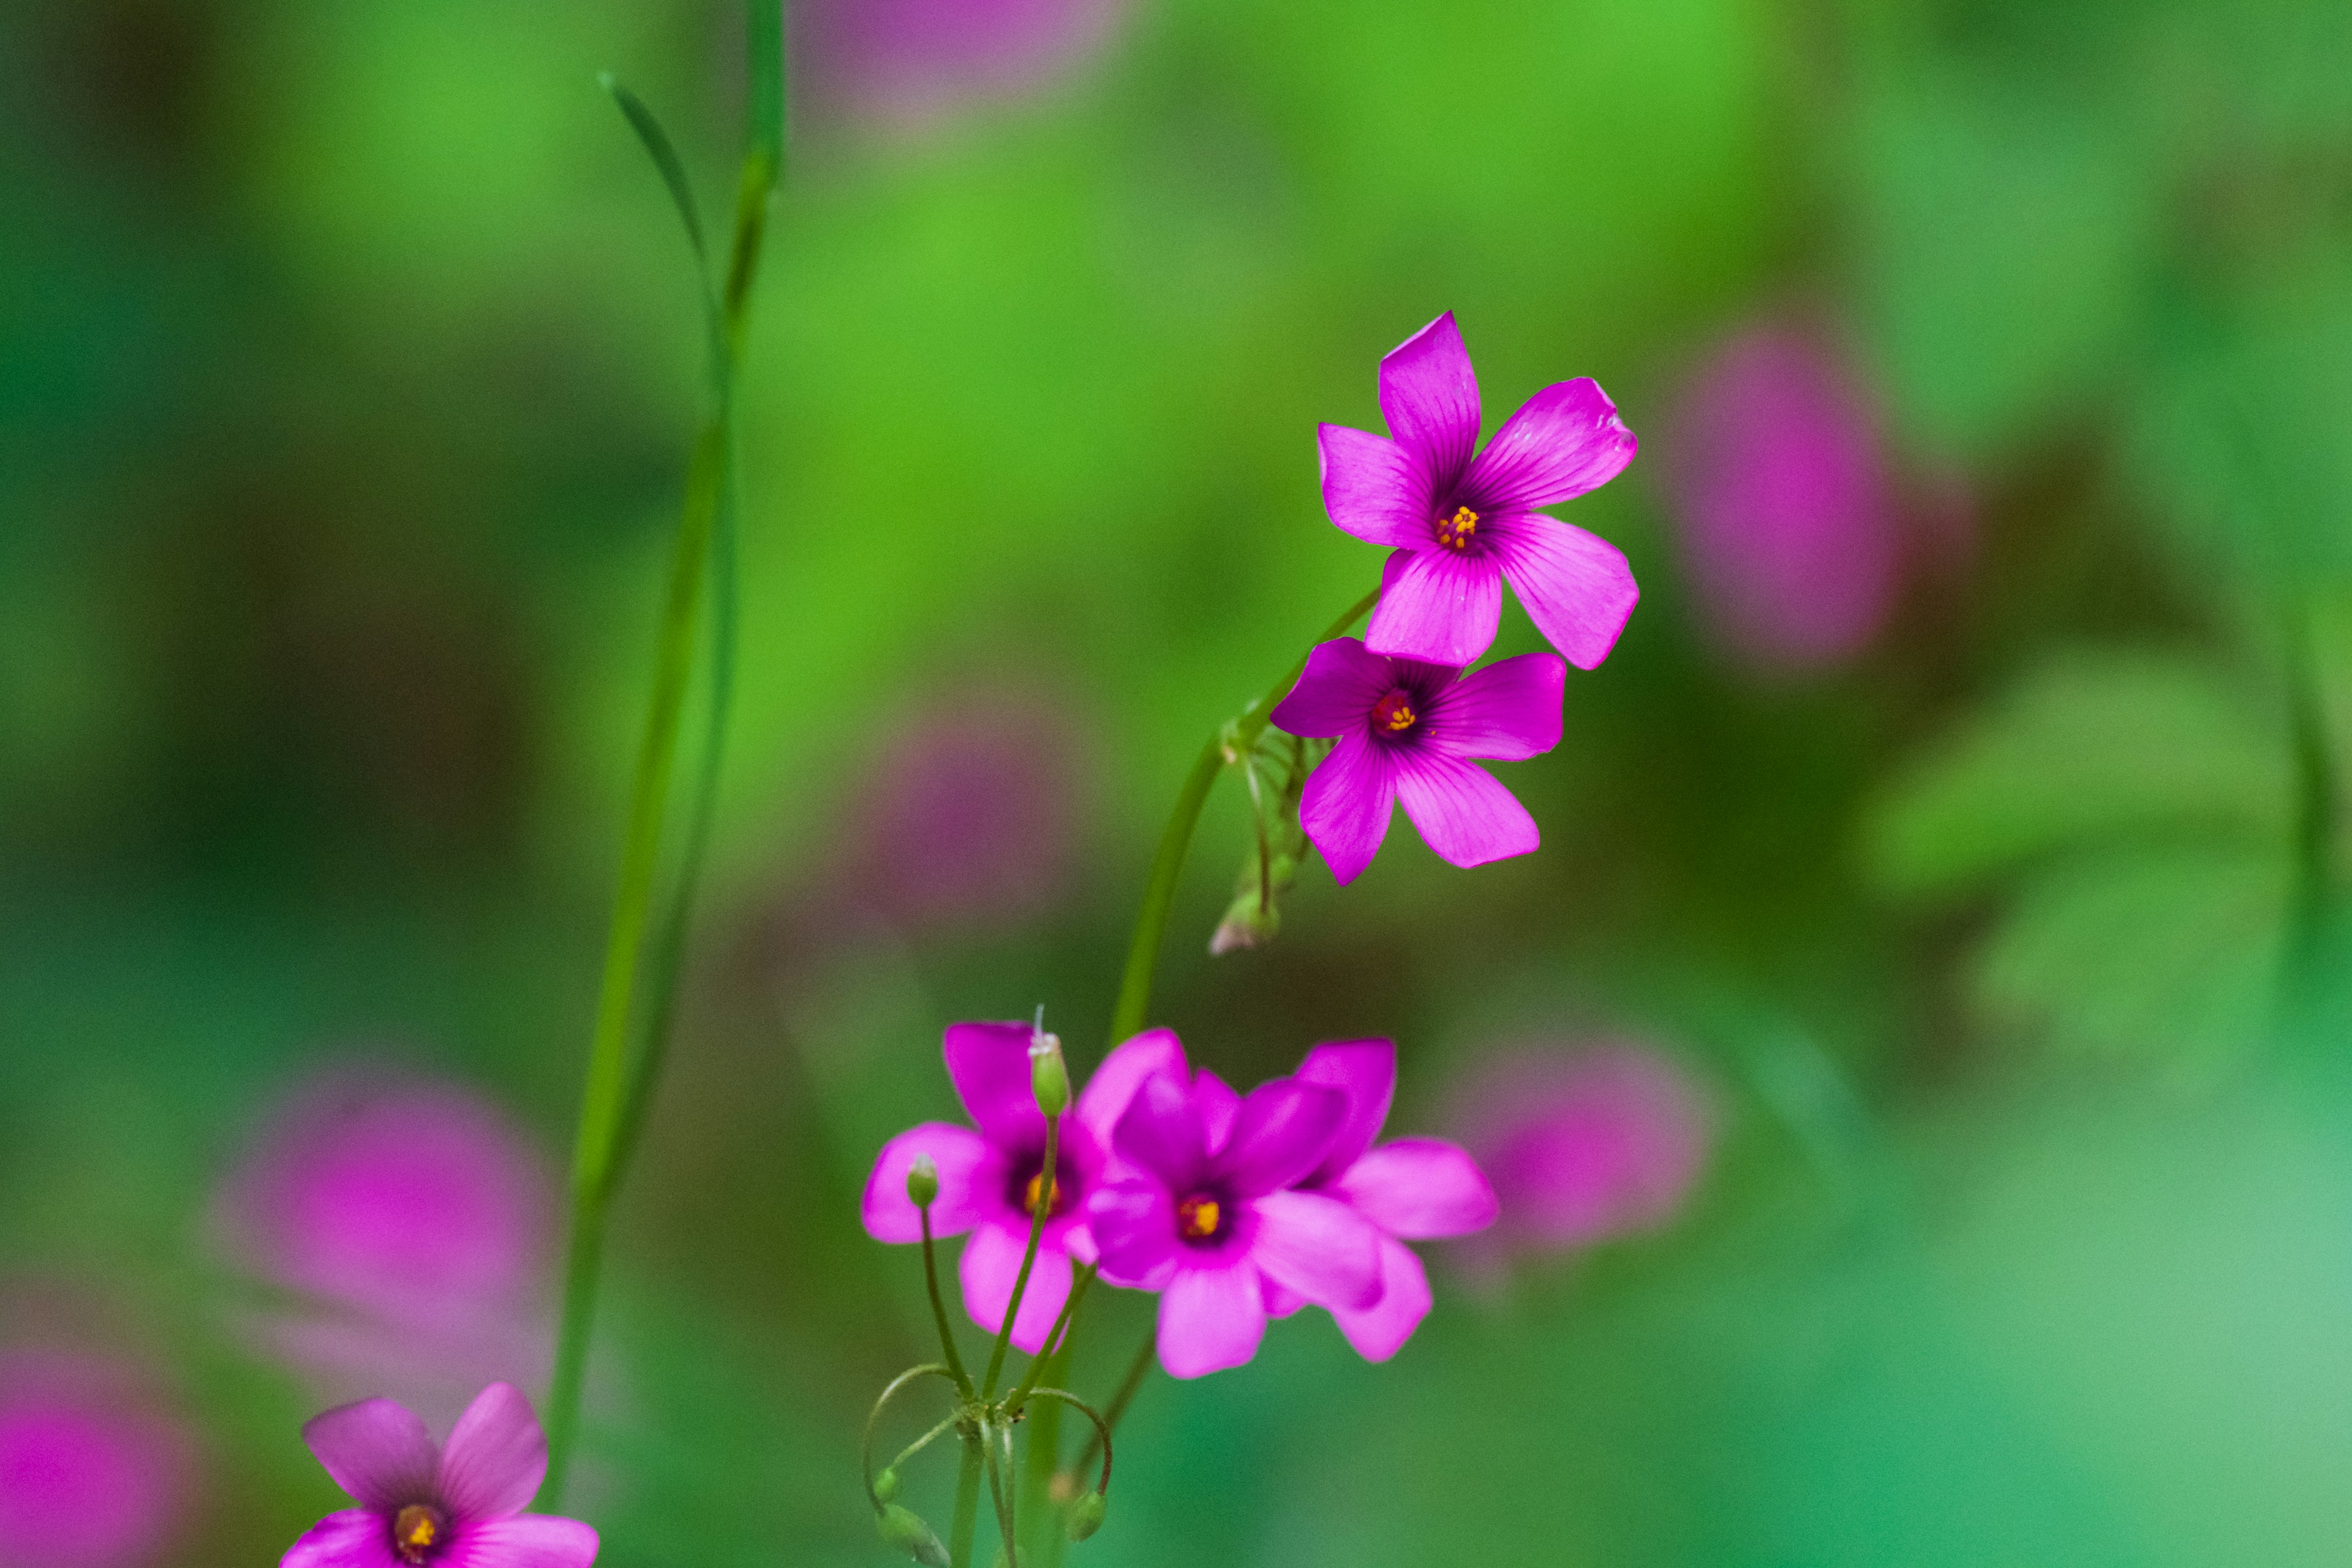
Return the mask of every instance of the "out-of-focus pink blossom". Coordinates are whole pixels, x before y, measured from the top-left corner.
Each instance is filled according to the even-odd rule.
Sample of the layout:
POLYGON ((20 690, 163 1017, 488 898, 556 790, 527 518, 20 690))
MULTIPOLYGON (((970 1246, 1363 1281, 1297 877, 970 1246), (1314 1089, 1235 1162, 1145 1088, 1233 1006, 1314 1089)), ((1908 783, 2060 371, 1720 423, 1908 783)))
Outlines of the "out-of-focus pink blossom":
POLYGON ((909 125, 932 121, 971 102, 1019 97, 1038 90, 1098 53, 1126 16, 1128 0, 795 0, 789 12, 794 59, 815 99, 862 117, 909 125))
POLYGON ((1507 1250, 1559 1251, 1582 1247, 1621 1235, 1659 1228, 1679 1212, 1704 1166, 1710 1126, 1703 1095, 1684 1072, 1660 1053, 1631 1044, 1609 1043, 1566 1050, 1517 1052, 1492 1060, 1458 1091, 1456 1119, 1461 1142, 1486 1172, 1499 1201, 1499 1220, 1488 1232, 1461 1245, 1466 1257, 1491 1268, 1507 1250))
POLYGON ((128 1369, 94 1358, 45 1351, 19 1351, 0 1356, 0 1563, 9 1568, 133 1568, 160 1557, 182 1522, 190 1488, 193 1447, 184 1431, 141 1395, 128 1369))

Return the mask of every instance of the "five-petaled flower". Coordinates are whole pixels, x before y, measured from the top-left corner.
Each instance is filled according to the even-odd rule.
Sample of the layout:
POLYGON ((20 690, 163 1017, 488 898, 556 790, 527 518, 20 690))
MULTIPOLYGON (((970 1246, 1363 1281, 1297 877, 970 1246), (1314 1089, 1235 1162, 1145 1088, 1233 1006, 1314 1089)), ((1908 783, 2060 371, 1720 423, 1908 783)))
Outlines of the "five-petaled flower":
POLYGON ((1373 1307, 1381 1294, 1381 1232, 1346 1203, 1327 1194, 1292 1190, 1323 1161, 1348 1114, 1348 1097, 1335 1089, 1284 1078, 1261 1086, 1244 1099, 1207 1070, 1191 1075, 1180 1061, 1144 1081, 1118 1123, 1113 1141, 1122 1168, 1089 1199, 1088 1211, 1104 1279, 1114 1284, 1160 1291, 1156 1343, 1161 1365, 1174 1377, 1190 1378, 1249 1362, 1265 1334, 1268 1285, 1319 1305, 1356 1311, 1373 1307))
POLYGON ((1105 1177, 1113 1130, 1139 1084, 1152 1072, 1183 1060, 1175 1036, 1165 1030, 1148 1031, 1112 1050, 1060 1123, 1051 1193, 1041 1192, 1046 1123, 1034 1099, 1030 1051, 1034 1030, 1027 1023, 961 1023, 945 1031, 944 1055, 950 1078, 977 1131, 946 1122, 923 1122, 889 1141, 877 1158, 862 1203, 867 1233, 887 1243, 910 1243, 921 1239, 920 1215, 906 1193, 907 1171, 918 1155, 929 1154, 938 1170, 939 1194, 929 1211, 935 1237, 971 1233, 960 1267, 966 1309, 975 1322, 992 1333, 1000 1330, 1016 1281, 1035 1209, 1043 1199, 1047 1212, 1038 1251, 1016 1320, 1012 1342, 1034 1355, 1056 1318, 1072 1283, 1072 1261, 1093 1263, 1097 1252, 1087 1224, 1086 1201, 1105 1177))
POLYGON ((525 1396, 509 1384, 492 1383, 476 1398, 457 1421, 445 1447, 435 1445, 419 1417, 390 1399, 371 1399, 327 1411, 304 1426, 303 1437, 325 1469, 361 1506, 329 1515, 297 1542, 282 1559, 281 1568, 587 1568, 596 1558, 599 1538, 593 1528, 574 1520, 520 1512, 539 1489, 548 1466, 545 1436, 525 1396))
POLYGON ((1418 331, 1381 361, 1380 402, 1393 439, 1326 423, 1318 433, 1324 497, 1333 522, 1360 540, 1392 548, 1364 642, 1373 651, 1460 668, 1485 655, 1498 632, 1502 581, 1508 579, 1539 631, 1573 664, 1591 670, 1605 659, 1634 606, 1638 589, 1622 553, 1606 541, 1536 510, 1579 497, 1614 478, 1633 458, 1637 445, 1605 393, 1589 377, 1549 385, 1518 408, 1481 451, 1475 448, 1481 416, 1476 377, 1450 311, 1418 331))
POLYGON ((1433 850, 1454 866, 1467 867, 1532 851, 1540 842, 1536 823, 1508 791, 1469 759, 1524 760, 1549 751, 1559 742, 1565 667, 1556 655, 1532 653, 1498 660, 1463 678, 1458 669, 1372 654, 1355 638, 1339 638, 1314 647, 1297 682, 1273 711, 1272 721, 1292 734, 1339 741, 1305 786, 1299 823, 1342 885, 1353 879, 1374 858, 1399 801, 1433 850))

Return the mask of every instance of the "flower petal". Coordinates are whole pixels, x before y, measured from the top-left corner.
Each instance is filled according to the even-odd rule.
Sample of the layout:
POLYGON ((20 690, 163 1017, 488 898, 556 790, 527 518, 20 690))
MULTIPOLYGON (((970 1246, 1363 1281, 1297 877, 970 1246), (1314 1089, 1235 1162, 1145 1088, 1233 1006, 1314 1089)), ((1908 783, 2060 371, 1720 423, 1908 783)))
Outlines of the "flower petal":
POLYGON ((311 1419, 301 1428, 304 1441, 332 1479, 355 1500, 374 1509, 394 1510, 422 1499, 431 1492, 440 1457, 421 1418, 390 1399, 373 1398, 331 1409, 311 1419))
POLYGON ((527 1397, 512 1384, 496 1381, 478 1394, 457 1421, 442 1453, 438 1486, 440 1495, 459 1523, 500 1521, 521 1511, 537 1493, 548 1468, 547 1439, 527 1397))
POLYGON ((370 1507, 342 1510, 327 1516, 304 1533, 282 1557, 280 1568, 404 1568, 392 1546, 390 1529, 383 1514, 370 1507))
POLYGON ((1498 1214, 1498 1201, 1484 1173, 1466 1152, 1452 1142, 1429 1138, 1404 1138, 1375 1149, 1350 1166, 1336 1184, 1335 1193, 1391 1236, 1412 1240, 1456 1236, 1486 1228, 1498 1214))
POLYGON ((1323 1159, 1302 1184, 1318 1187, 1336 1179, 1369 1150, 1391 1110, 1395 1079, 1395 1046, 1385 1037, 1318 1044, 1307 1054, 1296 1076, 1301 1081, 1333 1088, 1347 1097, 1347 1111, 1323 1159))
POLYGON ((445 1568, 588 1568, 595 1560, 600 1545, 597 1532, 584 1522, 551 1515, 524 1515, 486 1523, 465 1531, 441 1563, 445 1568))
POLYGON ((1591 378, 1580 378, 1545 387, 1514 413, 1476 457, 1463 489, 1469 505, 1479 511, 1524 511, 1565 501, 1599 487, 1622 471, 1635 453, 1637 442, 1605 394, 1591 378))
POLYGON ((1266 1321, 1257 1270, 1245 1261, 1219 1268, 1180 1270, 1163 1291, 1159 1309, 1157 1343, 1161 1366, 1172 1376, 1185 1380, 1248 1363, 1262 1342, 1266 1321))
POLYGON ((1327 1306, 1362 1309, 1374 1305, 1381 1293, 1380 1231, 1373 1224, 1339 1199, 1300 1190, 1268 1193, 1255 1201, 1260 1225, 1251 1249, 1251 1259, 1269 1277, 1309 1300, 1327 1306))
POLYGON ((1398 672, 1389 659, 1368 652, 1359 638, 1341 637, 1317 645, 1310 652, 1297 681, 1273 710, 1270 721, 1292 735, 1335 738, 1365 731, 1373 704, 1401 682, 1398 672))
POLYGON ((1296 1314, 1309 1304, 1305 1298, 1277 1282, 1261 1270, 1261 1295, 1269 1319, 1287 1318, 1296 1314))
POLYGON ((1480 426, 1480 402, 1475 373, 1451 311, 1444 313, 1384 356, 1380 365, 1380 399, 1384 417, 1400 444, 1412 453, 1439 489, 1447 486, 1467 468, 1480 426))
MULTIPOLYGON (((990 1333, 1000 1332, 1027 1244, 1027 1232, 989 1222, 975 1229, 962 1252, 959 1268, 966 1309, 974 1322, 990 1333)), ((1036 1354, 1067 1296, 1072 1283, 1072 1265, 1066 1252, 1042 1240, 1014 1325, 1013 1342, 1028 1354, 1036 1354)))
POLYGON ((1368 542, 1392 547, 1412 547, 1430 542, 1434 505, 1430 473, 1405 445, 1350 427, 1324 424, 1318 429, 1321 489, 1330 519, 1341 530, 1368 542))
POLYGON ((1540 835, 1531 816, 1506 788, 1474 763, 1425 752, 1409 757, 1397 770, 1397 794, 1407 814, 1432 849, 1450 864, 1465 868, 1537 849, 1540 835))
POLYGON ((1108 1183, 1089 1196, 1087 1207, 1087 1226, 1098 1252, 1103 1279, 1120 1287, 1155 1290, 1164 1288, 1178 1260, 1181 1243, 1177 1240, 1173 1198, 1163 1185, 1139 1176, 1108 1183))
POLYGON ((1043 1114, 1037 1110, 1032 1087, 1028 1050, 1033 1036, 1032 1025, 1024 1023, 961 1023, 950 1026, 944 1034, 943 1051, 949 1073, 971 1121, 990 1141, 999 1144, 1043 1146, 1043 1114))
POLYGON ((1192 1088, 1194 1105, 1202 1119, 1207 1148, 1213 1152, 1223 1151, 1231 1137, 1243 1098, 1212 1070, 1202 1068, 1194 1076, 1192 1088))
POLYGON ((1170 1187, 1187 1187, 1196 1180, 1206 1163, 1208 1144, 1200 1111, 1189 1089, 1171 1074, 1160 1073, 1146 1079, 1116 1125, 1113 1152, 1170 1187))
POLYGON ((1424 725, 1430 745, 1452 755, 1493 760, 1525 760, 1551 751, 1560 742, 1566 665, 1556 654, 1530 653, 1501 659, 1475 670, 1444 690, 1424 725))
POLYGON ((1416 551, 1396 551, 1384 565, 1381 595, 1366 628, 1365 644, 1374 653, 1458 668, 1473 663, 1491 647, 1499 626, 1503 572, 1495 555, 1460 553, 1438 545, 1416 551))
POLYGON ((917 1155, 929 1154, 939 1171, 939 1194, 929 1209, 934 1237, 952 1237, 971 1228, 987 1209, 976 1175, 995 1152, 982 1137, 970 1129, 945 1122, 924 1122, 889 1140, 877 1156, 864 1194, 860 1215, 868 1233, 879 1241, 900 1244, 918 1242, 921 1236, 920 1214, 906 1194, 907 1173, 917 1155))
POLYGON ((1493 554, 1539 631, 1573 664, 1583 670, 1596 668, 1611 652, 1639 599, 1638 588, 1622 551, 1586 531, 1537 514, 1521 514, 1499 518, 1493 528, 1493 554))
POLYGON ((1344 737, 1308 779, 1301 798, 1300 825, 1342 887, 1350 882, 1373 860, 1392 818, 1395 789, 1389 752, 1360 732, 1344 737))
POLYGON ((1076 1098, 1075 1118, 1087 1129, 1104 1150, 1112 1149, 1117 1123, 1143 1081, 1157 1072, 1171 1072, 1181 1079, 1190 1072, 1181 1042, 1174 1031, 1163 1027, 1147 1030, 1119 1044, 1108 1054, 1076 1098))
POLYGON ((1320 1163, 1348 1112, 1348 1098, 1338 1089, 1284 1078, 1261 1085, 1242 1100, 1228 1140, 1216 1159, 1217 1172, 1235 1195, 1246 1197, 1272 1192, 1299 1181, 1320 1163))
POLYGON ((1384 1236, 1380 1242, 1381 1292, 1376 1303, 1366 1309, 1332 1308, 1332 1315, 1349 1343, 1368 1361, 1383 1362, 1391 1358, 1410 1337, 1431 1307, 1432 1297, 1425 1271, 1419 1258, 1401 1242, 1384 1236))

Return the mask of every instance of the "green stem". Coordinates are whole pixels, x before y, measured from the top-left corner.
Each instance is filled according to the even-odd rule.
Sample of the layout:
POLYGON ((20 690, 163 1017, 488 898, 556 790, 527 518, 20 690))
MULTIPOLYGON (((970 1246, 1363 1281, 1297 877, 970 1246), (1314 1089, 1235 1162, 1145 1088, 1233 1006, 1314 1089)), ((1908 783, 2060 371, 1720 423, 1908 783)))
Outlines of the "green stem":
MULTIPOLYGON (((1112 1019, 1110 1039, 1114 1045, 1144 1029, 1163 938, 1181 872, 1200 817, 1217 778, 1224 767, 1247 755, 1269 722, 1272 710, 1297 682, 1307 663, 1304 655, 1277 683, 1211 737, 1187 775, 1157 848, 1136 923, 1112 1019)), ((1317 643, 1339 637, 1378 603, 1377 588, 1333 622, 1317 643)))
POLYGON ((945 1361, 961 1396, 968 1402, 973 1397, 973 1387, 961 1361, 944 1305, 939 1283, 928 1204, 919 1207, 923 1258, 928 1292, 945 1361))
POLYGON ((1038 1196, 1033 1207, 1032 1223, 1023 1259, 982 1386, 983 1399, 992 1399, 1010 1343, 1011 1337, 1040 1246, 1042 1233, 1054 1196, 1059 1117, 1046 1117, 1046 1139, 1037 1188, 1038 1196))
MULTIPOLYGON (((1150 1369, 1156 1351, 1156 1325, 1143 1339, 1116 1394, 1100 1418, 1099 1442, 1105 1445, 1150 1369)), ((1074 1471, 1082 1470, 1091 1462, 1097 1450, 1096 1442, 1090 1442, 1073 1467, 1074 1471)))
POLYGON ((982 1473, 982 1438, 975 1433, 963 1437, 962 1453, 949 1542, 950 1568, 968 1568, 971 1562, 973 1540, 976 1531, 980 1486, 982 1473))
POLYGON ((1041 1373, 1060 1350, 1060 1343, 1098 1269, 1090 1264, 1081 1268, 1061 1310, 1023 1378, 1004 1402, 1008 1418, 1017 1416, 1022 1411, 1030 1393, 1041 1380, 1041 1373))
MULTIPOLYGON (((948 1377, 947 1368, 940 1364, 930 1363, 912 1368, 898 1376, 885 1388, 869 1411, 861 1447, 861 1464, 866 1491, 878 1514, 882 1508, 881 1500, 875 1496, 874 1475, 871 1462, 873 1439, 880 1420, 892 1400, 908 1386, 927 1376, 948 1377)), ((909 1449, 909 1454, 931 1439, 927 1436, 909 1449)), ((961 1418, 960 1414, 950 1418, 948 1426, 961 1418)))
POLYGON ((1010 1463, 1009 1434, 1008 1430, 1000 1435, 1004 1449, 1004 1460, 1000 1464, 998 1449, 983 1434, 986 1476, 1006 1555, 1007 1568, 1019 1568, 1013 1505, 1005 1483, 1003 1472, 1010 1463))

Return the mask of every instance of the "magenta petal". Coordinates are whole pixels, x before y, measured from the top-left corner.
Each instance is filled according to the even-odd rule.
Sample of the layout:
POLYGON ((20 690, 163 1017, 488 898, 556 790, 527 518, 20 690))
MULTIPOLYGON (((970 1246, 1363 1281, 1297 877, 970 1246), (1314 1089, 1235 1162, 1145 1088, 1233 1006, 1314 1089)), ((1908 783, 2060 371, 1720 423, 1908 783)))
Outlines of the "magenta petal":
POLYGON ((1157 1072, 1170 1072, 1181 1079, 1189 1071, 1181 1042, 1173 1031, 1163 1027, 1143 1031, 1116 1047, 1097 1068, 1076 1100, 1075 1118, 1089 1131, 1102 1149, 1111 1149, 1117 1123, 1143 1081, 1157 1072))
POLYGON ((1525 760, 1550 751, 1560 742, 1567 665, 1555 654, 1531 653, 1501 659, 1469 673, 1444 692, 1425 724, 1431 746, 1451 755, 1493 760, 1525 760))
POLYGON ((1028 1053, 1034 1031, 1028 1023, 961 1023, 950 1026, 944 1034, 943 1051, 949 1074, 972 1121, 989 1140, 999 1144, 1042 1144, 1043 1118, 1034 1102, 1028 1053))
POLYGON ((1301 799, 1300 825, 1342 886, 1351 882, 1373 859, 1389 828, 1396 794, 1389 753, 1362 732, 1344 737, 1308 779, 1301 799))
POLYGON ((1574 666, 1590 670, 1601 664, 1616 643, 1639 598, 1638 588, 1622 551, 1586 531, 1537 514, 1520 514, 1497 519, 1492 529, 1494 556, 1538 629, 1574 666))
POLYGON ((302 1438, 329 1475, 352 1497, 369 1507, 396 1509, 430 1493, 438 1464, 438 1452, 421 1419, 391 1399, 373 1398, 330 1409, 303 1426, 302 1438))
POLYGON ((1380 1233, 1375 1225, 1337 1198, 1302 1191, 1277 1191, 1255 1200, 1260 1226, 1251 1248, 1251 1258, 1264 1273, 1311 1301, 1327 1306, 1362 1309, 1375 1304, 1381 1292, 1380 1233))
POLYGON ((1250 1196, 1270 1193, 1301 1180, 1321 1162, 1348 1112, 1348 1097, 1337 1089, 1290 1079, 1277 1079, 1258 1087, 1242 1100, 1228 1142, 1216 1161, 1218 1171, 1236 1195, 1250 1196))
POLYGON ((1298 679, 1269 715, 1272 722, 1293 735, 1333 739, 1365 731, 1373 704, 1399 684, 1398 674, 1389 659, 1368 652, 1361 642, 1352 637, 1342 637, 1318 644, 1311 650, 1298 679))
POLYGON ((1162 1073, 1148 1078, 1137 1091, 1115 1129, 1114 1150, 1118 1157, 1141 1167, 1170 1187, 1182 1187, 1193 1183, 1207 1162, 1207 1135, 1192 1096, 1172 1075, 1162 1073))
POLYGON ((920 1213, 906 1194, 907 1173, 917 1156, 929 1154, 939 1172, 939 1194, 929 1211, 934 1237, 952 1237, 971 1228, 986 1208, 974 1176, 992 1153, 987 1142, 972 1130, 943 1122, 924 1122, 891 1139, 877 1156, 864 1194, 860 1214, 868 1233, 879 1241, 900 1244, 920 1241, 920 1213))
POLYGON ((1087 1225, 1098 1253, 1103 1279, 1120 1287, 1157 1290, 1164 1287, 1178 1260, 1181 1245, 1177 1238, 1173 1199, 1166 1188, 1156 1182, 1136 1178, 1115 1181, 1090 1194, 1087 1207, 1087 1225))
POLYGON ((1309 1304, 1304 1297, 1280 1284, 1261 1271, 1261 1295, 1269 1319, 1279 1319, 1293 1316, 1309 1304))
POLYGON ((1159 1309, 1157 1345, 1161 1366, 1172 1376, 1185 1380, 1248 1363, 1263 1340, 1266 1317, 1256 1268, 1244 1262, 1220 1268, 1180 1270, 1163 1291, 1159 1309))
MULTIPOLYGON (((992 1223, 980 1226, 966 1244, 959 1266, 966 1309, 974 1322, 992 1334, 1000 1331, 1027 1244, 1027 1232, 992 1223)), ((1073 1267, 1066 1251, 1041 1244, 1014 1326, 1013 1343, 1029 1354, 1036 1353, 1070 1290, 1073 1267)))
POLYGON ((1334 1192, 1389 1234, 1410 1240, 1464 1235, 1493 1224, 1498 1211, 1497 1199, 1485 1174, 1468 1153, 1454 1143, 1430 1138, 1399 1139, 1370 1152, 1346 1170, 1334 1192))
POLYGON ((1213 1071, 1203 1068, 1195 1075, 1192 1086, 1193 1104, 1202 1120, 1207 1147, 1213 1153, 1223 1149, 1230 1140, 1243 1098, 1213 1071))
POLYGON ((1536 850, 1539 846, 1539 833, 1531 816, 1506 788, 1474 763, 1424 752, 1408 757, 1396 770, 1398 796, 1407 814, 1433 850, 1453 866, 1467 868, 1536 850))
POLYGON ((551 1515, 527 1515, 493 1521, 466 1530, 440 1563, 440 1568, 590 1568, 600 1548, 597 1531, 583 1522, 551 1515))
POLYGON ((545 1476, 548 1463, 546 1437, 527 1397, 514 1385, 499 1381, 485 1387, 459 1417, 444 1449, 440 1464, 438 1492, 457 1517, 467 1521, 495 1521, 520 1512, 536 1494, 545 1476))
POLYGON ((373 1508, 358 1508, 330 1514, 306 1531, 281 1558, 280 1568, 404 1568, 391 1546, 391 1535, 383 1514, 373 1508))
POLYGON ((1383 1237, 1380 1245, 1381 1289, 1378 1301, 1365 1310, 1332 1308, 1332 1315, 1349 1343, 1368 1361, 1383 1362, 1391 1358, 1411 1336, 1432 1305, 1432 1295, 1423 1266, 1412 1251, 1395 1239, 1383 1237))
POLYGON ((1322 491, 1329 516, 1339 528, 1368 542, 1392 547, 1411 547, 1430 542, 1433 502, 1430 476, 1407 447, 1385 438, 1345 426, 1325 424, 1318 430, 1322 491))
POLYGON ((1436 485, 1450 484, 1467 468, 1480 426, 1480 402, 1475 373, 1452 312, 1444 313, 1382 358, 1380 368, 1380 399, 1383 415, 1398 442, 1412 453, 1436 485))
POLYGON ((1394 552, 1384 565, 1381 595, 1366 628, 1365 646, 1377 654, 1415 659, 1452 668, 1466 667, 1489 650, 1498 631, 1503 573, 1495 557, 1459 553, 1439 546, 1422 550, 1394 552))
POLYGON ((1337 1177, 1369 1150, 1386 1119, 1392 1100, 1395 1078, 1395 1046, 1386 1038, 1318 1044, 1307 1054, 1296 1076, 1301 1081, 1336 1089, 1347 1098, 1347 1110, 1340 1126, 1307 1184, 1318 1184, 1337 1177))
POLYGON ((1595 489, 1623 471, 1638 445, 1601 388, 1589 377, 1549 385, 1527 401, 1497 431, 1473 464, 1464 490, 1478 511, 1523 511, 1568 500, 1595 489))

